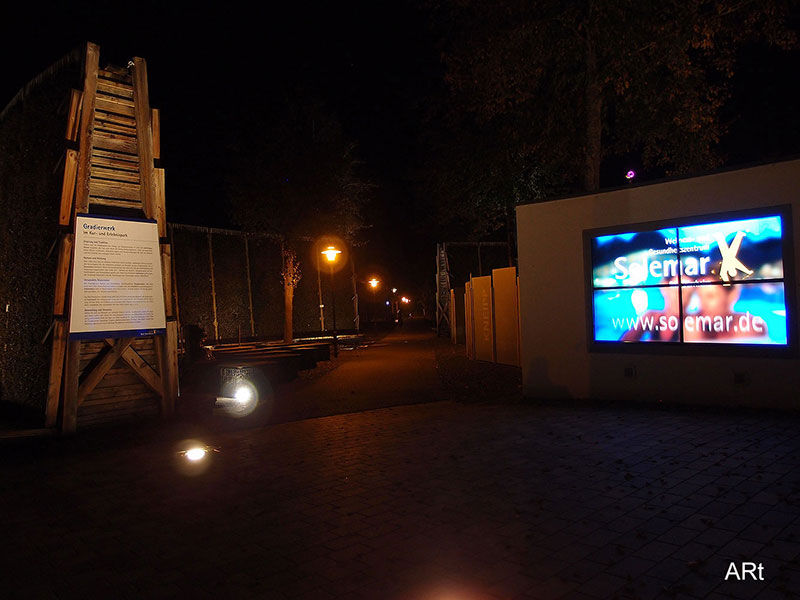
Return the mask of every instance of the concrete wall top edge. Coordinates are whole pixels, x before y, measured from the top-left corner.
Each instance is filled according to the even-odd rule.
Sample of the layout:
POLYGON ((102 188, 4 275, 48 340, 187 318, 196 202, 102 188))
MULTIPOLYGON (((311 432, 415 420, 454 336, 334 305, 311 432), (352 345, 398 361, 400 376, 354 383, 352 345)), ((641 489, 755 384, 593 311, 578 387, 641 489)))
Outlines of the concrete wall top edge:
POLYGON ((523 383, 526 394, 562 397, 661 399, 677 398, 707 404, 733 402, 740 404, 784 406, 793 404, 794 391, 800 384, 800 359, 759 359, 736 357, 636 354, 601 354, 589 352, 583 240, 584 231, 597 229, 788 204, 792 206, 794 264, 800 266, 800 159, 776 163, 574 197, 517 206, 523 383), (633 366, 640 378, 632 380, 623 374, 633 366), (752 381, 754 385, 742 386, 741 381, 752 381))

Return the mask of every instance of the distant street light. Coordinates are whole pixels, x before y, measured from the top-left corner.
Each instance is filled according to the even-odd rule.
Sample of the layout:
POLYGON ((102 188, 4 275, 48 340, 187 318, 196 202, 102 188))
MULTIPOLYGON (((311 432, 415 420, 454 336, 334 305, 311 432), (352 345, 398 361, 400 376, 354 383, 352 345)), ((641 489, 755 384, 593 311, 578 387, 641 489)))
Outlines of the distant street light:
POLYGON ((338 357, 338 340, 336 328, 336 317, 335 294, 334 269, 334 263, 342 252, 333 246, 329 246, 320 253, 325 255, 330 265, 331 288, 332 294, 332 307, 333 331, 334 357, 338 357))
POLYGON ((378 287, 381 282, 376 277, 372 277, 368 282, 372 289, 373 293, 373 297, 372 306, 370 310, 370 321, 374 323, 375 319, 374 314, 371 313, 377 312, 375 309, 376 297, 375 293, 378 287))

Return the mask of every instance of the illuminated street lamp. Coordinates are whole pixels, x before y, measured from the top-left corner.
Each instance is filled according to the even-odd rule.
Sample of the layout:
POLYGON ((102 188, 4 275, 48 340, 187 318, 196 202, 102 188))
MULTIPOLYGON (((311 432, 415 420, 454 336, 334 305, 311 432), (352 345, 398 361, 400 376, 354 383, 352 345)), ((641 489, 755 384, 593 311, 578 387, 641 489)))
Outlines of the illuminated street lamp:
POLYGON ((341 252, 341 251, 337 249, 333 246, 328 246, 327 249, 322 251, 321 254, 325 255, 327 259, 331 264, 335 262, 341 252))
POLYGON ((334 357, 338 357, 338 339, 336 329, 335 284, 334 286, 334 264, 341 252, 333 246, 329 246, 321 252, 327 259, 330 266, 331 287, 332 295, 332 307, 333 331, 334 357))
MULTIPOLYGON (((381 282, 376 277, 372 277, 367 283, 369 284, 372 289, 373 295, 373 300, 372 304, 374 308, 370 310, 370 313, 376 312, 374 309, 376 297, 375 293, 378 287, 381 282)), ((370 315, 370 319, 373 323, 375 319, 373 314, 370 315)))

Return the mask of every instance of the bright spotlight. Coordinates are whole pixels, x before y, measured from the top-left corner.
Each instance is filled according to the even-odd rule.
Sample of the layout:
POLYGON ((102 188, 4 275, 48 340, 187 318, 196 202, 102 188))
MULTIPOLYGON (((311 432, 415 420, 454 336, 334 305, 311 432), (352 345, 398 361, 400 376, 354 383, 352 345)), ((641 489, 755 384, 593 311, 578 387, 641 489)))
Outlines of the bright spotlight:
POLYGON ((234 394, 234 398, 241 404, 247 404, 252 400, 253 396, 253 392, 249 386, 242 385, 237 388, 234 394))
POLYGON ((387 300, 385 303, 387 307, 388 306, 390 305, 390 301, 387 300))
POLYGON ((187 459, 194 462, 203 459, 206 455, 207 452, 205 448, 195 447, 197 448, 192 448, 186 451, 185 455, 187 459))

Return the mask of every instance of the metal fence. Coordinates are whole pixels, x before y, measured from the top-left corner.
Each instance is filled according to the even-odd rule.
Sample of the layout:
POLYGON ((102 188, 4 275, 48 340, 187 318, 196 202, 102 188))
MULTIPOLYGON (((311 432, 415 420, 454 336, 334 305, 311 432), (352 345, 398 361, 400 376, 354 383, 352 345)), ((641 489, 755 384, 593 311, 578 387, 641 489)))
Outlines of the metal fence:
MULTIPOLYGON (((170 223, 168 227, 172 249, 177 315, 180 326, 198 325, 206 332, 208 340, 227 341, 280 338, 283 334, 284 312, 284 292, 281 277, 281 241, 269 235, 170 223)), ((326 271, 320 275, 318 268, 319 262, 313 240, 301 240, 292 244, 299 260, 302 276, 294 295, 293 322, 295 337, 332 329, 331 278, 326 271)), ((333 282, 335 289, 337 328, 342 331, 358 329, 352 262, 336 272, 333 282)))

